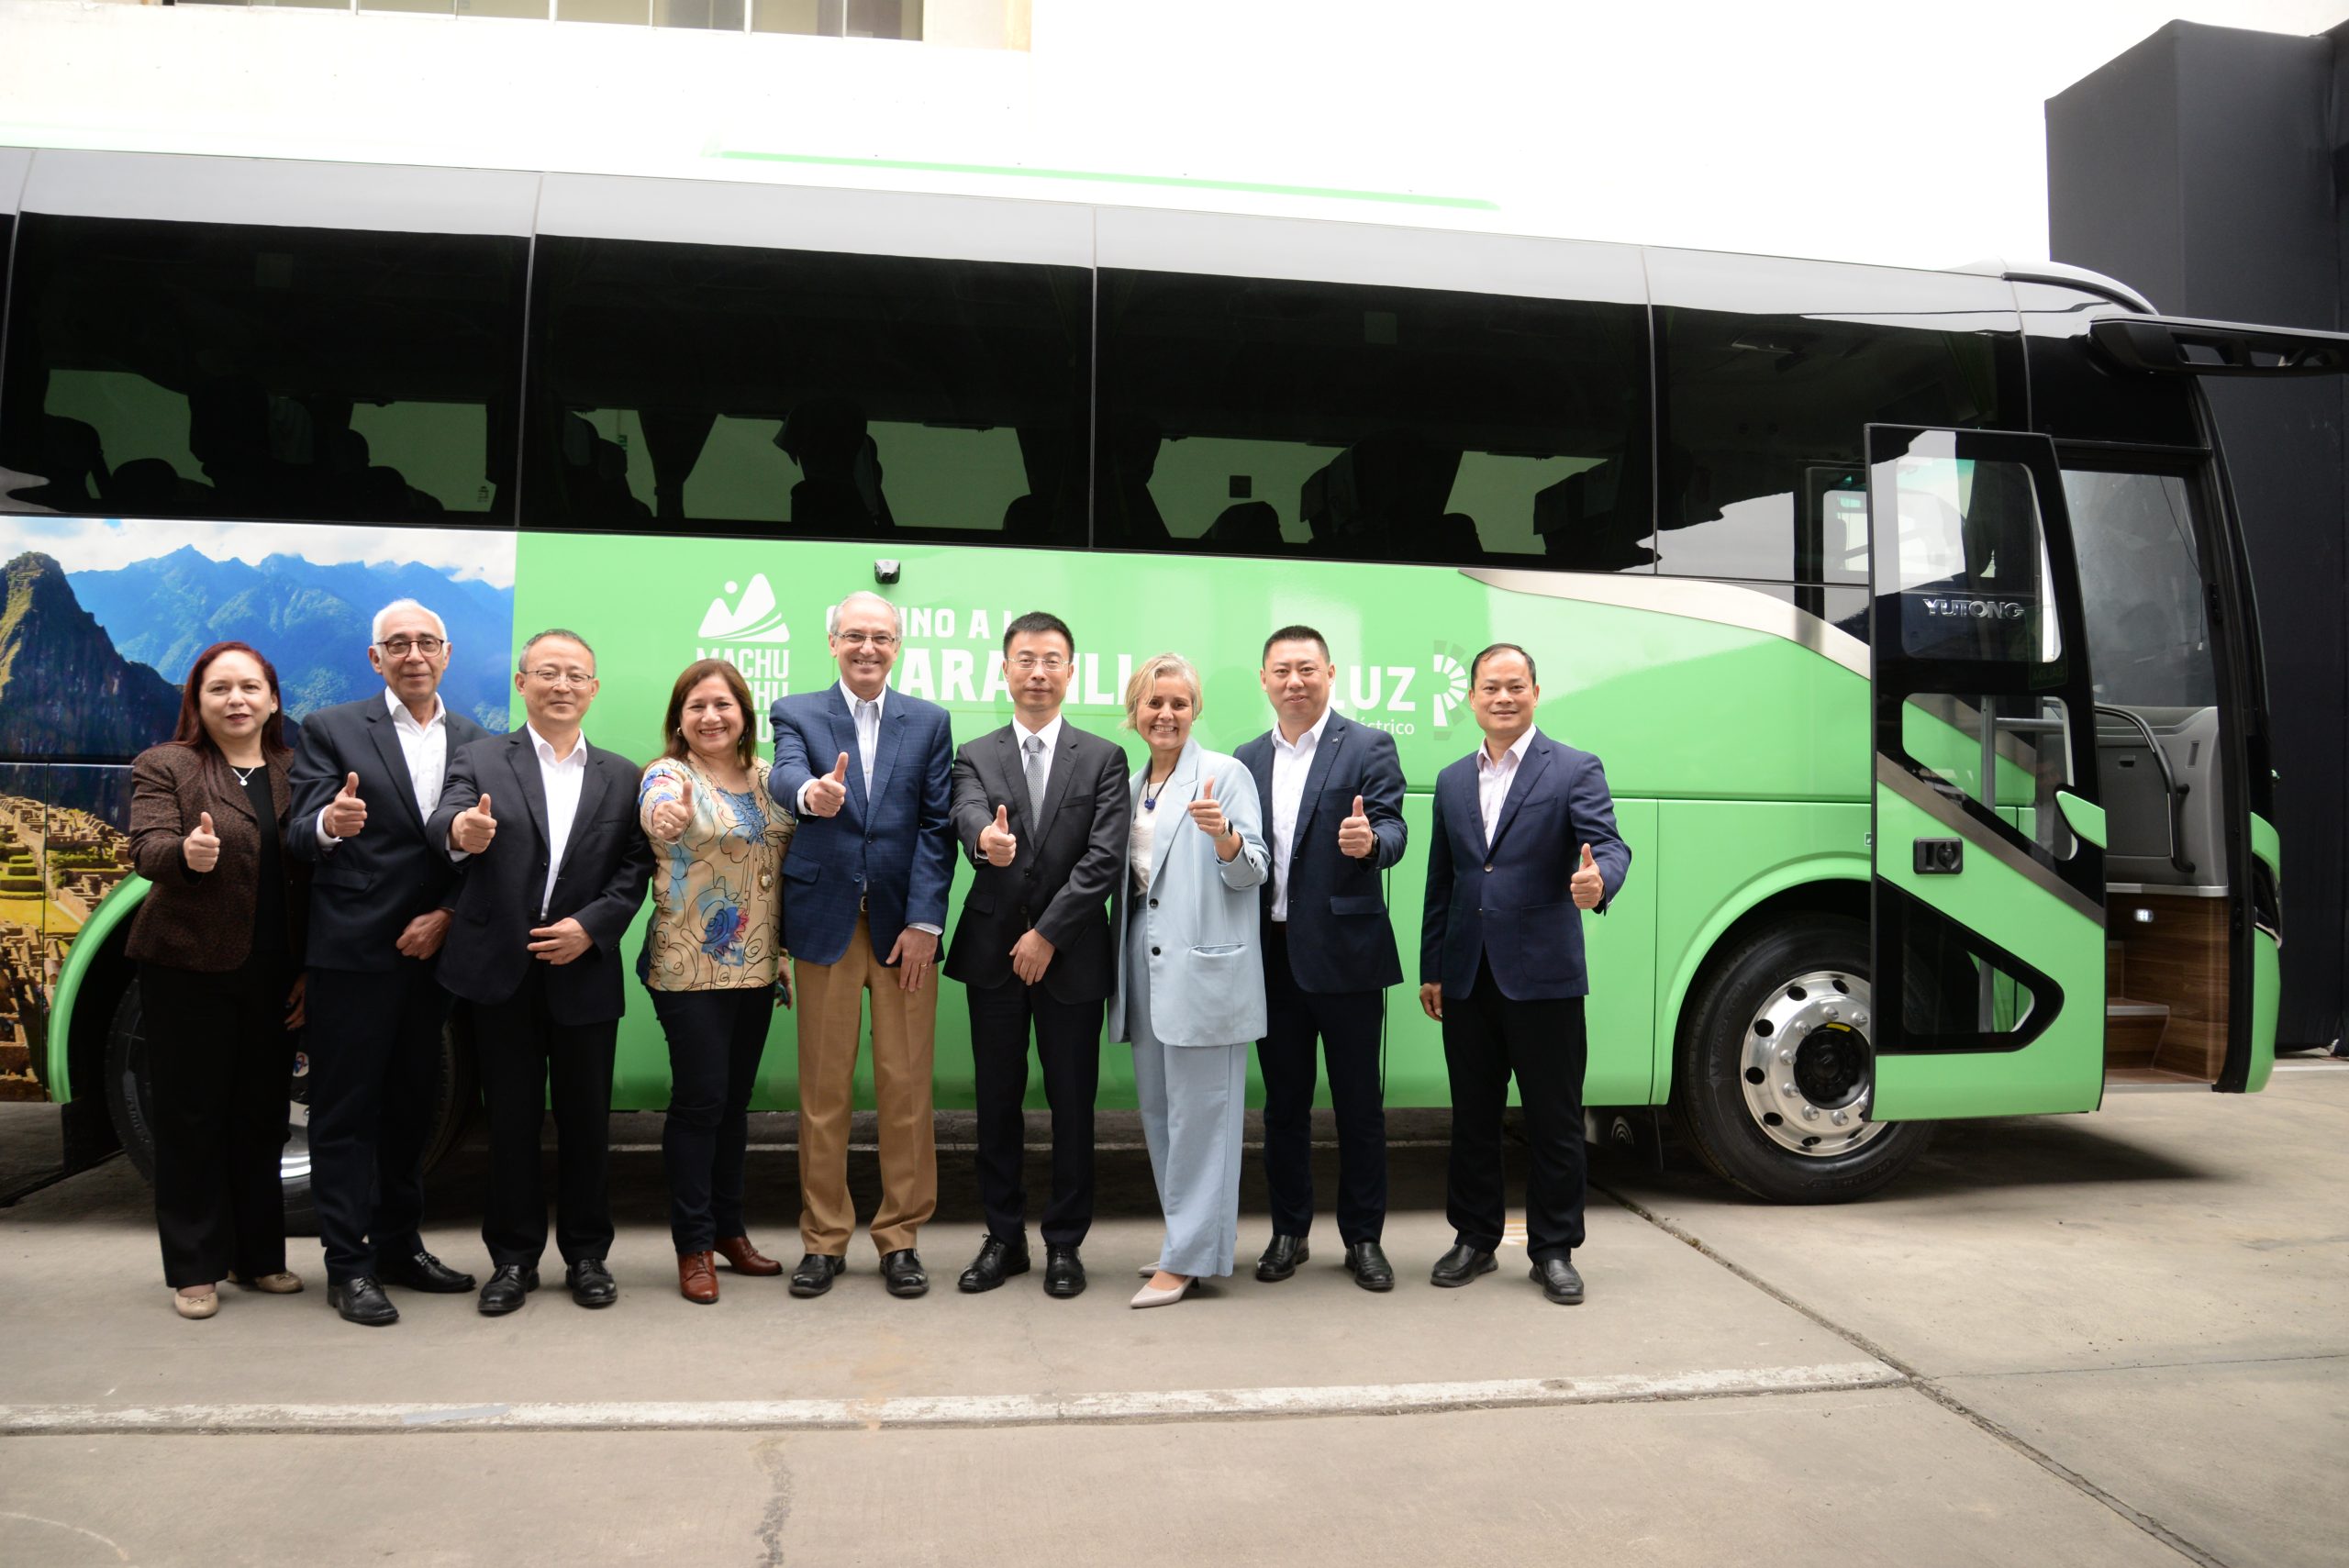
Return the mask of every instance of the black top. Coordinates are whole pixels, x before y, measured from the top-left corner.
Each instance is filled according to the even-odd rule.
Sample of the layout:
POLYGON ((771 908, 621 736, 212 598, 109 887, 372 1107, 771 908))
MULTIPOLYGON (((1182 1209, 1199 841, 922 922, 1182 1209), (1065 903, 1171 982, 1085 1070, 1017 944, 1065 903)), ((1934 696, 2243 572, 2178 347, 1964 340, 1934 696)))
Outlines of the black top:
POLYGON ((258 884, 251 949, 248 967, 284 968, 288 950, 287 908, 280 831, 267 767, 256 767, 242 783, 259 826, 258 884))

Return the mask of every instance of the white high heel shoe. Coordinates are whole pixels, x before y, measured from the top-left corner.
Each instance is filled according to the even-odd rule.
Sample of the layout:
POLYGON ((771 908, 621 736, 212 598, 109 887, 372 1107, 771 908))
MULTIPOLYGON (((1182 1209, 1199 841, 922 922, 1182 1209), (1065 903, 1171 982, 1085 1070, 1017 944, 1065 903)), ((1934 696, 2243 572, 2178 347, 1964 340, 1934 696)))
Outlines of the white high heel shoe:
POLYGON ((1196 1282, 1195 1277, 1180 1275, 1181 1284, 1171 1289, 1159 1289, 1146 1284, 1131 1298, 1130 1306, 1135 1308, 1144 1308, 1174 1304, 1185 1296, 1196 1282))

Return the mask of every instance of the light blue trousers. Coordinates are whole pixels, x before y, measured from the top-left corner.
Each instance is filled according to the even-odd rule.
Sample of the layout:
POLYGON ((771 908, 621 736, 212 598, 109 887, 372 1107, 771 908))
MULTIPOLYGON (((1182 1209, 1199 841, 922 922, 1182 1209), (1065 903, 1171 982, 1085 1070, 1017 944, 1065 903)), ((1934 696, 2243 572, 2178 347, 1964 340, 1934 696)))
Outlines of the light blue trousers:
POLYGON ((1197 1277, 1221 1277, 1232 1274, 1237 1243, 1248 1044, 1176 1047, 1161 1042, 1150 1027, 1149 956, 1143 922, 1134 921, 1129 935, 1127 1019, 1131 1031, 1136 1086, 1148 1150, 1166 1225, 1159 1264, 1170 1273, 1197 1277))

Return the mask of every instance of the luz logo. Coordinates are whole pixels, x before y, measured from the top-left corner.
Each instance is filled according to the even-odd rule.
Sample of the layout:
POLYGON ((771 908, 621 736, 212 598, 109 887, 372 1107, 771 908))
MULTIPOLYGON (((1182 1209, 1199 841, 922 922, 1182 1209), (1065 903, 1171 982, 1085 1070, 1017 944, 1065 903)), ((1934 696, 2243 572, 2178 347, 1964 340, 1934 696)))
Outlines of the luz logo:
MULTIPOLYGON (((705 614, 697 634, 701 639, 736 642, 777 643, 788 641, 790 635, 766 575, 759 573, 751 577, 747 587, 740 590, 740 602, 730 608, 725 596, 715 597, 705 614)), ((725 595, 738 593, 738 584, 729 581, 724 584, 725 595)))
POLYGON ((1447 646, 1435 651, 1430 660, 1436 688, 1431 699, 1433 721, 1438 728, 1448 728, 1451 713, 1465 701, 1468 688, 1467 673, 1462 659, 1463 650, 1447 646))

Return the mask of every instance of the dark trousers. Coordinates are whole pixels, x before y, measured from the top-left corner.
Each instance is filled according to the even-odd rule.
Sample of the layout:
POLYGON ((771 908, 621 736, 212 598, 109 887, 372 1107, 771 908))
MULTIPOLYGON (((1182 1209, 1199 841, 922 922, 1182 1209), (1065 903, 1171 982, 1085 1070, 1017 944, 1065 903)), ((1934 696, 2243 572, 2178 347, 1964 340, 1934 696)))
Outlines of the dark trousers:
POLYGON ((1387 1199, 1386 1156, 1381 1070, 1383 994, 1380 990, 1315 994, 1298 988, 1289 963, 1287 923, 1275 921, 1265 953, 1267 1036, 1257 1044, 1264 1087, 1264 1165, 1275 1235, 1308 1235, 1314 1208, 1311 1166, 1311 1113, 1317 1078, 1317 1055, 1325 1055, 1339 1143, 1340 1173, 1336 1215, 1341 1239, 1346 1246, 1381 1240, 1387 1199))
POLYGON ((1031 1022, 1052 1121, 1052 1190, 1040 1229, 1047 1246, 1081 1246, 1092 1221, 1095 1192, 1094 1125, 1105 1002, 1066 1003, 1054 998, 1043 985, 1027 985, 1015 979, 996 987, 966 987, 972 1035, 976 1112, 975 1169, 989 1234, 1009 1243, 1024 1242, 1026 1195, 1023 1173, 1024 1105, 1029 1080, 1029 1042, 1031 1022))
POLYGON ((145 963, 138 971, 153 1112, 155 1205, 166 1283, 176 1288, 218 1282, 232 1271, 248 1279, 285 1268, 285 1232, 280 1161, 289 1135, 288 1110, 295 1047, 284 1023, 290 979, 275 964, 261 963, 226 974, 202 973, 145 963))
POLYGON ((1531 1159, 1527 1206, 1528 1255, 1535 1263, 1566 1256, 1583 1243, 1586 1172, 1581 1095, 1586 1062, 1584 998, 1516 1002, 1502 995, 1487 964, 1481 962, 1475 989, 1467 998, 1445 996, 1442 1031, 1449 1073, 1453 1110, 1447 1211, 1458 1242, 1488 1251, 1497 1248, 1506 1225, 1502 1125, 1510 1077, 1515 1073, 1531 1159))
POLYGON ((607 1257, 614 1235, 607 1183, 608 1118, 618 1019, 576 1025, 555 1022, 547 1010, 545 964, 534 962, 516 995, 500 1004, 474 1006, 477 1056, 490 1137, 491 1173, 482 1235, 494 1264, 536 1266, 549 1234, 540 1151, 546 1107, 551 1097, 558 1139, 557 1246, 566 1263, 607 1257))
POLYGON ((328 1279, 335 1284, 378 1273, 377 1260, 405 1261, 424 1249, 418 1230, 423 1204, 422 1163, 431 1129, 441 1040, 452 998, 438 984, 432 962, 400 957, 392 970, 374 972, 311 968, 306 992, 313 1195, 328 1279))
POLYGON ((651 991, 653 1007, 667 1038, 673 1085, 662 1133, 662 1156, 670 1190, 670 1218, 675 1250, 680 1256, 709 1251, 717 1239, 744 1236, 743 1191, 748 1128, 747 1113, 773 1016, 775 994, 769 986, 692 991, 651 991))

